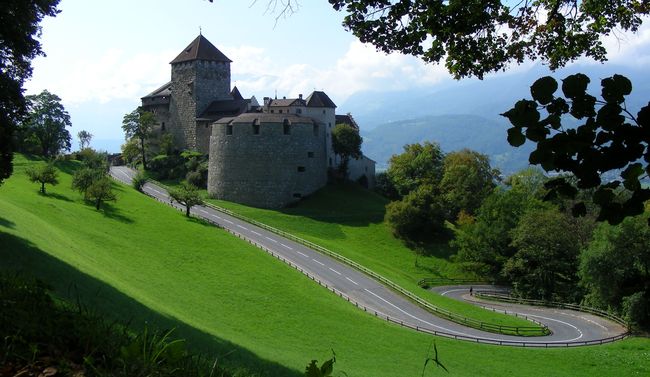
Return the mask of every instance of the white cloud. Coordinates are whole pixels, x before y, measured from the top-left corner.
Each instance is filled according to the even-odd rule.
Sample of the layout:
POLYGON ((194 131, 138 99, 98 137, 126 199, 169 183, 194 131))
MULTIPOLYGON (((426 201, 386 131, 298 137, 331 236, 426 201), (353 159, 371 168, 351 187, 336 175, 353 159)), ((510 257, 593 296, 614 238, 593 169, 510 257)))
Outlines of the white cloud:
POLYGON ((121 49, 109 49, 98 58, 94 59, 75 57, 49 57, 46 65, 42 59, 37 59, 34 63, 34 78, 26 84, 27 91, 32 94, 46 89, 60 96, 66 105, 75 105, 87 102, 94 102, 105 103, 115 99, 131 99, 136 100, 169 80, 169 67, 167 63, 174 54, 170 50, 154 54, 148 53, 141 53, 127 57, 121 49))

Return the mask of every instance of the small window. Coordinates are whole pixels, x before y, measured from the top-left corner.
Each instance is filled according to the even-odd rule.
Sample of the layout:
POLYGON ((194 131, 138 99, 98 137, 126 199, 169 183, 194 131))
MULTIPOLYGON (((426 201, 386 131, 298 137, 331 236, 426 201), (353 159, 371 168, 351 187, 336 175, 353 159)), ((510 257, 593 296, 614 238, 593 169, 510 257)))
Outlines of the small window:
POLYGON ((314 158, 314 152, 308 152, 307 154, 308 158, 314 158))
POLYGON ((272 113, 274 113, 274 110, 269 111, 272 113))
POLYGON ((205 126, 206 130, 207 129, 209 125, 206 123, 205 126))
POLYGON ((314 136, 318 136, 319 129, 318 124, 314 124, 313 127, 313 134, 314 136))
POLYGON ((296 114, 302 114, 302 109, 298 108, 297 110, 296 108, 296 114))
POLYGON ((329 161, 329 166, 332 166, 332 159, 330 156, 329 161))
POLYGON ((233 126, 229 124, 230 125, 226 125, 226 135, 232 135, 233 133, 233 126))
POLYGON ((295 198, 300 198, 303 196, 299 193, 294 193, 293 196, 295 198))
POLYGON ((328 123, 329 128, 331 128, 331 123, 332 122, 328 123))
POLYGON ((164 131, 165 131, 166 127, 165 129, 165 122, 162 122, 161 126, 161 130, 164 131))
POLYGON ((307 169, 303 166, 298 166, 297 169, 298 172, 305 172, 306 170, 307 169))
POLYGON ((290 135, 291 129, 291 125, 288 119, 285 119, 283 123, 283 131, 284 135, 290 135))
POLYGON ((325 114, 327 112, 324 110, 322 110, 322 113, 325 114))

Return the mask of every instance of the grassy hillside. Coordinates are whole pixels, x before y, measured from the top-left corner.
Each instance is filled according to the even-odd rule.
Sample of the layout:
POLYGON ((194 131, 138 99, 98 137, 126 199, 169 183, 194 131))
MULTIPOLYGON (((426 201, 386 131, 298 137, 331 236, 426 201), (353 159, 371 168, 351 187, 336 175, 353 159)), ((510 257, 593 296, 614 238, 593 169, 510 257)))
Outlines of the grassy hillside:
MULTIPOLYGON (((575 349, 538 350, 498 347, 434 338, 382 322, 356 309, 282 263, 222 231, 195 220, 187 220, 178 212, 145 197, 128 187, 115 184, 119 200, 100 212, 83 203, 79 195, 70 189, 70 175, 61 174, 61 183, 44 196, 37 194, 37 186, 28 182, 23 172, 30 161, 17 155, 14 175, 0 187, 0 269, 24 269, 47 280, 64 296, 79 297, 109 315, 129 320, 133 327, 142 327, 147 320, 163 327, 178 327, 178 335, 187 337, 191 344, 223 363, 244 363, 271 376, 299 376, 309 359, 325 360, 334 348, 338 361, 336 367, 352 376, 419 376, 431 342, 435 339, 441 360, 454 376, 498 376, 509 375, 532 376, 603 376, 648 375, 650 343, 647 339, 631 339, 610 345, 575 349)), ((59 165, 64 171, 72 171, 74 164, 59 165)), ((440 370, 429 370, 426 375, 440 375, 440 370)))
POLYGON ((431 245, 427 251, 428 256, 417 255, 400 241, 393 237, 384 219, 386 199, 356 185, 330 185, 293 207, 280 210, 268 210, 245 206, 235 203, 210 199, 208 201, 274 227, 291 233, 325 247, 349 258, 371 269, 434 304, 438 306, 475 319, 503 325, 520 326, 530 326, 534 324, 519 318, 486 311, 475 306, 447 298, 421 288, 416 284, 420 279, 433 277, 452 278, 472 278, 463 273, 457 264, 452 263, 449 259, 451 251, 446 243, 431 245))

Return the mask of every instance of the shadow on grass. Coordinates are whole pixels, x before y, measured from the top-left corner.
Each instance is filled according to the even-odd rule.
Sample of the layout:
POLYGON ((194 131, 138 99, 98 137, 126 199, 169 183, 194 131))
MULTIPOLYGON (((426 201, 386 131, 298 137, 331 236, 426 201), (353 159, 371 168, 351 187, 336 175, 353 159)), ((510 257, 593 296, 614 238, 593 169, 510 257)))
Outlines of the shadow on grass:
MULTIPOLYGON (((129 223, 133 223, 133 220, 130 218, 121 214, 120 210, 118 209, 110 203, 106 202, 102 202, 100 209, 104 216, 114 220, 129 224, 129 223)), ((94 208, 94 202, 90 201, 86 201, 87 205, 92 205, 94 208)))
POLYGON ((7 228, 13 228, 15 227, 15 223, 7 219, 0 217, 0 226, 7 228))
MULTIPOLYGON (((25 239, 6 233, 0 232, 0 261, 0 269, 8 271, 18 271, 37 277, 53 287, 56 293, 72 301, 80 300, 84 304, 103 314, 106 318, 130 323, 133 330, 140 330, 147 324, 163 329, 176 328, 175 335, 187 339, 191 348, 210 358, 219 357, 220 365, 235 368, 242 368, 258 373, 262 376, 276 376, 299 377, 301 373, 271 361, 262 359, 245 348, 197 329, 179 320, 152 310, 132 298, 125 295, 111 286, 49 255, 25 239)), ((309 360, 309 356, 305 355, 305 364, 309 360)))
POLYGON ((52 198, 68 202, 72 202, 74 200, 72 200, 66 196, 58 193, 48 192, 47 194, 43 195, 43 196, 52 198))

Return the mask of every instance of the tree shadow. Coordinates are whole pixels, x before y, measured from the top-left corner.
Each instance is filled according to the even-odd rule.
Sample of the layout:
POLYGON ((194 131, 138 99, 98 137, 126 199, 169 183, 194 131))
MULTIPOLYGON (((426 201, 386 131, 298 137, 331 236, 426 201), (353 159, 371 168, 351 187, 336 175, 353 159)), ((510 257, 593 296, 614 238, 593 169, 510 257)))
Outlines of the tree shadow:
MULTIPOLYGON (((134 222, 132 219, 122 214, 121 215, 121 211, 110 203, 106 202, 102 202, 100 209, 104 216, 108 218, 129 224, 134 222)), ((86 201, 87 204, 94 207, 95 203, 91 201, 86 201)))
POLYGON ((298 371, 288 368, 275 362, 263 359, 247 349, 231 342, 202 331, 175 318, 153 310, 105 283, 49 255, 34 245, 30 241, 11 234, 0 232, 0 258, 3 262, 0 266, 0 270, 19 272, 39 278, 54 288, 56 294, 72 301, 80 300, 85 305, 103 314, 107 319, 128 323, 135 330, 141 330, 145 325, 163 329, 175 328, 175 336, 186 338, 191 349, 211 358, 219 355, 219 365, 234 368, 243 368, 263 376, 276 376, 297 377, 303 375, 298 371))
POLYGON ((0 226, 7 228, 13 228, 15 227, 15 223, 9 220, 2 217, 0 217, 0 226))
POLYGON ((68 202, 72 202, 74 200, 72 200, 66 196, 61 194, 52 192, 49 192, 43 196, 48 197, 50 197, 54 199, 60 200, 68 202))

